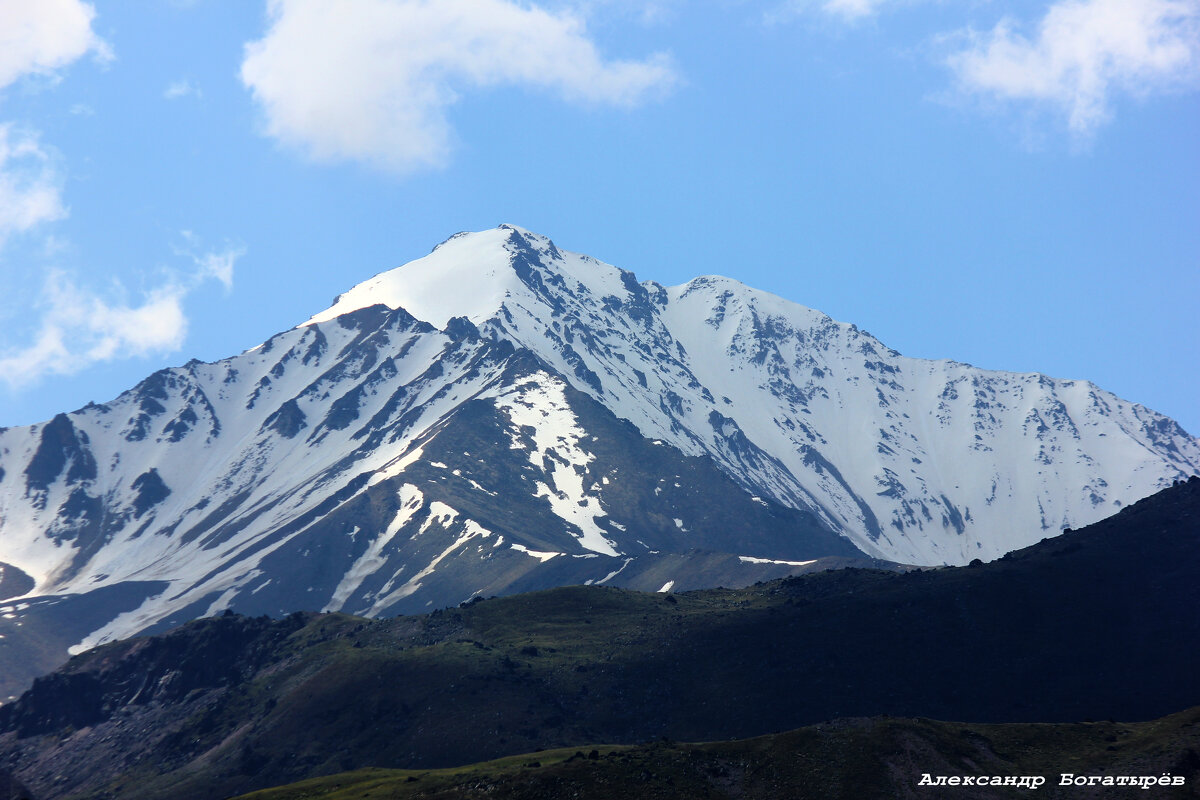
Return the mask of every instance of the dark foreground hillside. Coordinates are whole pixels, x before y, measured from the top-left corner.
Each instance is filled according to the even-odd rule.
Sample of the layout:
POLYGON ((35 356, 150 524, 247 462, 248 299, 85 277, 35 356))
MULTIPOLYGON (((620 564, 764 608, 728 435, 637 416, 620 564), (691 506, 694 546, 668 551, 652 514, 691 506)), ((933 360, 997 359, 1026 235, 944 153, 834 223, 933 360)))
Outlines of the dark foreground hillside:
POLYGON ((899 716, 987 722, 1063 722, 1154 719, 1200 702, 1200 478, 1147 499, 1096 525, 1036 545, 989 564, 902 574, 842 569, 739 589, 653 595, 600 587, 572 587, 482 602, 426 616, 373 621, 340 615, 295 614, 282 620, 230 616, 197 621, 162 636, 116 643, 77 657, 0 712, 0 770, 9 769, 41 800, 71 797, 214 798, 363 767, 429 768, 454 766, 550 748, 657 740, 708 741, 761 736, 840 717, 899 716))
POLYGON ((653 800, 892 800, 896 798, 1148 798, 1194 798, 1200 793, 1200 708, 1144 723, 1026 724, 981 725, 898 718, 850 719, 747 740, 693 744, 661 741, 630 747, 613 746, 545 751, 447 770, 366 770, 327 777, 251 794, 243 800, 467 800, 474 797, 495 800, 610 800, 614 798, 653 800), (1096 779, 1093 786, 1074 785, 1079 778, 1096 779), (1064 773, 1072 776, 1070 786, 1061 786, 1064 773), (932 785, 943 777, 946 785, 932 785))

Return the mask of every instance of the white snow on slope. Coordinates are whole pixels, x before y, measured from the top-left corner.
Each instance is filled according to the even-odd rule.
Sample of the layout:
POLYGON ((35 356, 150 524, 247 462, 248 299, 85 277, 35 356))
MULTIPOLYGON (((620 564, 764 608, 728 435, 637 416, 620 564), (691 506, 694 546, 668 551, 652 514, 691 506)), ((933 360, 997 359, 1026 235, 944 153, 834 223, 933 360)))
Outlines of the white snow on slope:
POLYGON ((746 563, 759 564, 772 564, 792 566, 805 566, 816 563, 816 559, 804 561, 794 561, 778 560, 743 556, 739 556, 739 561, 746 563))
POLYGON ((544 563, 563 554, 558 552, 535 551, 516 543, 511 543, 511 549, 524 553, 544 563))
POLYGON ((375 616, 394 603, 415 593, 421 586, 424 579, 431 575, 442 561, 456 552, 474 538, 481 537, 486 538, 492 535, 491 531, 483 528, 472 520, 466 520, 463 532, 423 568, 397 588, 393 589, 394 582, 390 581, 383 587, 374 603, 366 613, 367 616, 375 616))
POLYGON ((385 530, 371 541, 365 552, 353 563, 335 589, 330 600, 322 610, 327 611, 341 611, 347 601, 367 577, 375 573, 386 564, 386 560, 382 554, 386 546, 423 506, 424 497, 418 488, 410 484, 403 484, 399 492, 400 508, 395 517, 385 530))
POLYGON ((607 516, 597 496, 589 493, 584 486, 584 467, 594 459, 580 444, 587 434, 578 424, 564 395, 562 383, 544 373, 538 373, 535 377, 503 391, 496 398, 497 407, 506 413, 513 425, 510 435, 513 449, 525 449, 523 429, 533 428, 533 446, 529 453, 529 462, 540 468, 545 467, 549 483, 537 482, 537 496, 547 498, 555 514, 578 529, 580 545, 590 551, 605 555, 620 555, 615 545, 596 522, 596 518, 607 516))
POLYGON ((428 322, 441 329, 451 317, 462 316, 478 323, 493 314, 507 295, 523 293, 524 287, 507 264, 495 257, 508 239, 508 231, 499 228, 481 233, 456 236, 440 245, 429 255, 409 263, 401 269, 387 271, 357 285, 337 298, 331 307, 309 319, 304 325, 330 321, 343 314, 376 304, 383 304, 393 308, 403 308, 418 319, 428 322))

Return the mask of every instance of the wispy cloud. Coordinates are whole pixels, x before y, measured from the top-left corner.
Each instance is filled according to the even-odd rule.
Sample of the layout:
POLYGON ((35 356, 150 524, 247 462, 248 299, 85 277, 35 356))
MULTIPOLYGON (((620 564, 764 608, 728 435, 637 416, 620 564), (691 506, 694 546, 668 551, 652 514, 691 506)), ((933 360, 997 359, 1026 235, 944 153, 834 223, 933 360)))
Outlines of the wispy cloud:
POLYGON ((185 246, 174 248, 175 254, 189 259, 194 267, 193 278, 196 283, 209 279, 214 279, 221 283, 227 291, 232 289, 233 282, 234 266, 237 260, 245 255, 246 249, 241 246, 228 245, 222 250, 205 250, 201 238, 192 231, 184 230, 180 234, 185 243, 185 246))
POLYGON ((890 0, 826 0, 820 4, 825 12, 849 19, 856 19, 874 14, 890 0))
POLYGON ((19 130, 10 123, 2 123, 0 127, 0 247, 11 234, 25 232, 42 223, 66 217, 66 211, 61 198, 61 179, 51 152, 41 145, 36 134, 19 130))
POLYGON ((174 100, 190 96, 201 97, 201 92, 198 86, 185 79, 173 82, 169 84, 163 93, 163 97, 168 100, 174 100))
POLYGON ((103 60, 113 57, 110 48, 92 31, 92 21, 95 15, 94 6, 77 0, 0 0, 0 90, 27 74, 50 75, 91 52, 103 60))
POLYGON ((533 4, 496 0, 361 0, 346 5, 300 0, 269 0, 270 27, 263 39, 247 45, 240 76, 265 111, 266 134, 297 147, 315 160, 360 160, 400 174, 446 163, 453 138, 446 112, 464 89, 508 85, 538 87, 553 91, 568 101, 593 105, 632 106, 672 88, 678 78, 669 58, 661 53, 639 61, 606 61, 588 35, 582 18, 567 11, 553 13, 533 4))
POLYGON ((767 22, 779 22, 805 14, 819 13, 848 22, 855 22, 875 15, 885 6, 894 6, 903 3, 919 2, 919 0, 785 0, 785 2, 775 5, 766 12, 767 22))
MULTIPOLYGON (((64 271, 54 271, 47 276, 36 312, 41 316, 31 344, 0 354, 0 380, 14 388, 28 386, 49 375, 77 373, 95 364, 117 359, 172 352, 181 346, 187 334, 188 321, 183 305, 186 296, 206 281, 216 279, 228 287, 232 284, 234 263, 245 252, 238 247, 219 251, 186 253, 192 262, 190 270, 173 276, 143 295, 139 302, 130 302, 121 297, 106 299, 80 286, 74 277, 64 271)), ((117 286, 116 295, 125 294, 117 286)))
POLYGON ((1065 0, 1052 5, 1030 38, 1019 33, 1019 23, 1006 18, 987 33, 966 32, 968 44, 947 60, 964 92, 1005 101, 1033 103, 1063 114, 1072 133, 1086 138, 1111 117, 1111 100, 1117 92, 1140 96, 1200 84, 1200 0, 1065 0))

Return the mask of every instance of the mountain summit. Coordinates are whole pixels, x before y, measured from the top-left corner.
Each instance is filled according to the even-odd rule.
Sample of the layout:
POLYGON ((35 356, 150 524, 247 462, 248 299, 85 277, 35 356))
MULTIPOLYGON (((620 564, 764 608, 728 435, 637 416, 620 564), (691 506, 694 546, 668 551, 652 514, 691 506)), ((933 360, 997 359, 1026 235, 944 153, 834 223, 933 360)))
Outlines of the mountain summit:
POLYGON ((905 358, 856 327, 726 278, 708 276, 668 288, 582 255, 561 251, 548 238, 508 225, 481 233, 456 235, 425 257, 359 284, 305 324, 317 324, 377 304, 402 309, 442 330, 462 316, 490 340, 528 349, 572 385, 636 426, 641 434, 693 456, 708 456, 743 487, 791 507, 808 510, 870 555, 911 564, 965 563, 976 557, 989 559, 1064 527, 1085 525, 1200 469, 1200 445, 1176 424, 1144 407, 1122 401, 1086 382, 975 369, 960 363, 905 358))
POLYGON ((927 565, 983 560, 1101 518, 1200 469, 1200 443, 1170 419, 1085 383, 903 357, 855 326, 719 276, 669 288, 556 246, 548 238, 508 225, 452 237, 427 256, 358 284, 308 321, 232 359, 159 371, 110 403, 90 406, 39 425, 0 430, 0 592, 9 621, 53 620, 79 648, 232 608, 250 614, 322 609, 373 615, 419 611, 488 595, 573 583, 597 583, 669 590, 774 577, 824 559, 868 558, 927 565))

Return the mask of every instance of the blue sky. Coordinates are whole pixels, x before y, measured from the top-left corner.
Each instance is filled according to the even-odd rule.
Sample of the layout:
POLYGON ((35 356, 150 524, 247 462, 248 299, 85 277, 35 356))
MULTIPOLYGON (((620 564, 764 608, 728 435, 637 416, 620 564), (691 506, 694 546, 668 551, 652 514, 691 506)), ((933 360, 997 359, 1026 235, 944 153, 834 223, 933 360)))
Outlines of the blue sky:
POLYGON ((232 355, 302 321, 365 277, 420 256, 453 233, 511 222, 667 285, 707 273, 728 275, 865 328, 905 355, 962 360, 981 367, 1085 379, 1178 419, 1193 435, 1200 432, 1200 0, 1088 0, 940 2, 936 0, 540 0, 271 0, 0 1, 0 402, 0 425, 28 424, 117 394, 160 367, 232 355))

